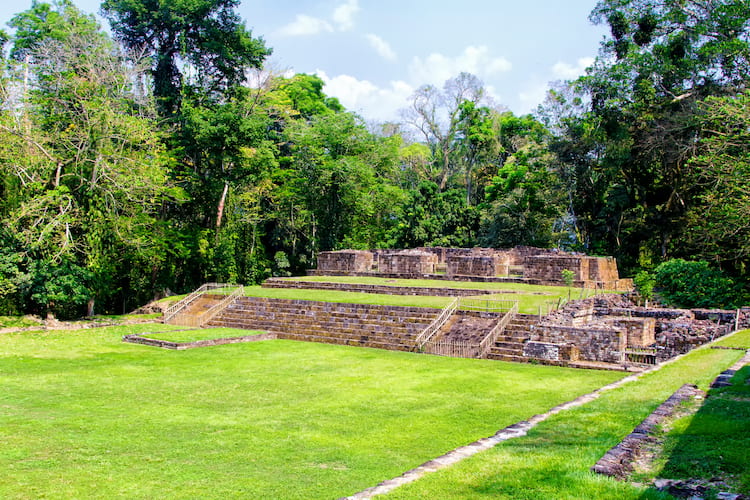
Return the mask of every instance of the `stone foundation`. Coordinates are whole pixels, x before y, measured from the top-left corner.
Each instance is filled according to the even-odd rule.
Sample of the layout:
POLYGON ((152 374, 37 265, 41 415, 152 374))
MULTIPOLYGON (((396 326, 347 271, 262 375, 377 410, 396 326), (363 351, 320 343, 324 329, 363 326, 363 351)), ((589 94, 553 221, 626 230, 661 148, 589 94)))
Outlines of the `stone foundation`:
POLYGON ((567 269, 574 273, 573 286, 617 290, 632 290, 632 280, 623 280, 619 278, 615 259, 610 257, 589 257, 584 255, 553 250, 519 246, 511 249, 423 247, 412 250, 374 250, 369 252, 349 250, 319 253, 318 268, 310 274, 322 275, 338 273, 365 274, 410 278, 464 279, 481 280, 510 279, 510 275, 522 276, 521 283, 563 286, 562 271, 567 269), (438 270, 446 274, 435 274, 438 270))
POLYGON ((318 255, 318 269, 322 271, 368 272, 372 270, 373 264, 373 253, 368 251, 346 250, 340 251, 334 251, 320 252, 318 255))
POLYGON ((435 273, 438 257, 432 253, 416 250, 405 250, 394 252, 382 252, 378 254, 377 268, 380 273, 393 274, 422 275, 435 273))

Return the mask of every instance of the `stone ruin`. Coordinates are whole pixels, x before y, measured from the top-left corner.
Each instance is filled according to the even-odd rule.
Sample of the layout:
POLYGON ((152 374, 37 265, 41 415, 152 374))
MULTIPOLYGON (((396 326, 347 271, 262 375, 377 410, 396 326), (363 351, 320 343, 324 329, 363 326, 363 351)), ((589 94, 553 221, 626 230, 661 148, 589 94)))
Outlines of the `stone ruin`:
POLYGON ((379 272, 387 274, 400 275, 429 275, 435 273, 438 260, 434 254, 420 250, 402 250, 404 251, 383 252, 379 252, 377 256, 377 264, 379 272))
POLYGON ((638 362, 652 364, 669 359, 731 332, 736 328, 750 327, 750 309, 734 311, 693 309, 648 308, 636 306, 624 295, 602 295, 587 299, 570 302, 561 309, 550 314, 532 329, 529 339, 524 348, 524 356, 542 359, 569 361, 585 360, 612 363, 638 362))
POLYGON ((326 275, 352 274, 409 278, 426 278, 456 280, 513 281, 544 285, 563 285, 562 270, 573 271, 573 286, 580 287, 626 290, 632 288, 632 281, 620 279, 615 258, 609 257, 591 257, 582 254, 520 246, 511 249, 423 247, 411 250, 376 250, 372 251, 348 250, 321 252, 318 257, 318 267, 311 274, 326 275))
POLYGON ((322 271, 348 272, 355 273, 370 272, 373 267, 373 253, 368 251, 348 250, 335 251, 320 252, 318 256, 318 269, 322 271))

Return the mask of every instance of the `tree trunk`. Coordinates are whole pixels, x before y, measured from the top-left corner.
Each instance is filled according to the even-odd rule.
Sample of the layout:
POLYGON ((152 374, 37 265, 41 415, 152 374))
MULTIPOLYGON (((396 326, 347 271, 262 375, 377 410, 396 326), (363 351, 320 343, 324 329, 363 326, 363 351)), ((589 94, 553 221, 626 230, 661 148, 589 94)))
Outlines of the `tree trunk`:
POLYGON ((226 181, 225 184, 222 195, 219 202, 217 210, 216 228, 219 229, 221 225, 225 203, 229 185, 226 181))

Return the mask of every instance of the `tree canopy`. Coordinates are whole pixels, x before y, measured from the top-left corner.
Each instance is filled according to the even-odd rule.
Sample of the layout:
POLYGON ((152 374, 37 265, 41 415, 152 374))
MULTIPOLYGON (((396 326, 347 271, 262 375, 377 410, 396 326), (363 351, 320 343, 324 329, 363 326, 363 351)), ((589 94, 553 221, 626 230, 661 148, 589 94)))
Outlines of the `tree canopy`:
POLYGON ((750 9, 746 0, 677 1, 601 0, 590 18, 610 28, 598 58, 581 79, 557 83, 535 115, 517 116, 492 102, 479 77, 462 72, 439 86, 418 87, 400 123, 371 124, 325 93, 324 81, 316 75, 278 75, 262 67, 271 49, 251 33, 236 12, 237 0, 105 0, 101 9, 113 27, 111 36, 69 0, 47 3, 36 0, 1 32, 0 113, 0 313, 33 312, 72 316, 96 312, 123 312, 162 294, 187 291, 206 281, 260 282, 268 276, 300 273, 314 265, 318 252, 331 249, 412 247, 424 245, 501 247, 531 245, 615 255, 625 276, 639 273, 641 284, 683 283, 673 276, 690 271, 732 286, 739 298, 747 288, 750 233, 749 79, 750 9))

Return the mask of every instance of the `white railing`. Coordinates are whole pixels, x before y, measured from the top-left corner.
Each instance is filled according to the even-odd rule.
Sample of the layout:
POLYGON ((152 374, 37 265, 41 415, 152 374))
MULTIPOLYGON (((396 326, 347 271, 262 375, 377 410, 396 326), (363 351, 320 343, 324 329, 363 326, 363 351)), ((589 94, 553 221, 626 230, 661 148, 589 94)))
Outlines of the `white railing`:
POLYGON ((472 298, 463 297, 459 299, 459 303, 456 309, 463 311, 475 311, 495 313, 502 312, 506 312, 510 310, 515 306, 517 311, 518 301, 498 299, 472 298))
POLYGON ((478 357, 485 357, 498 337, 502 334, 507 326, 512 320, 518 312, 518 302, 513 300, 513 305, 506 312, 503 316, 493 328, 480 343, 478 357))
POLYGON ((205 294, 219 294, 232 288, 236 287, 236 285, 232 285, 219 283, 206 283, 181 300, 171 306, 164 311, 163 322, 167 323, 171 320, 178 314, 201 296, 205 294))
POLYGON ((462 341, 440 340, 426 341, 424 345, 424 352, 430 354, 443 356, 467 358, 474 358, 479 357, 479 346, 478 344, 462 341))
POLYGON ((239 297, 244 295, 244 288, 242 285, 238 285, 232 293, 201 315, 200 320, 200 327, 205 325, 232 303, 238 299, 239 297))
POLYGON ((503 312, 504 314, 490 331, 479 343, 451 340, 431 340, 427 338, 420 347, 426 353, 445 356, 469 358, 482 358, 487 354, 496 340, 502 333, 518 312, 518 301, 485 299, 469 299, 461 298, 455 308, 464 311, 477 311, 494 313, 503 312))
POLYGON ((454 299, 451 303, 447 305, 437 317, 419 334, 415 340, 415 347, 417 350, 421 350, 427 341, 439 331, 455 311, 458 305, 459 299, 454 299))

